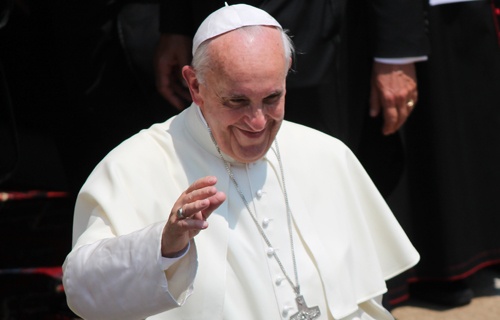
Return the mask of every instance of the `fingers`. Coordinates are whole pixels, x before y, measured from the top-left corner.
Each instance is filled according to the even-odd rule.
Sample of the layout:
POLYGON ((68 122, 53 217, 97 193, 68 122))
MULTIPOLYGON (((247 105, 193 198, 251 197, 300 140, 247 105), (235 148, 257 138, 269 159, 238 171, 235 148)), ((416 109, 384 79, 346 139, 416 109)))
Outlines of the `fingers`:
MULTIPOLYGON (((209 176, 200 179, 194 182, 181 196, 178 200, 177 203, 183 212, 183 218, 197 218, 193 216, 197 213, 203 211, 208 208, 211 204, 210 198, 217 194, 217 189, 215 188, 216 178, 211 176, 209 176)), ((177 209, 176 214, 177 218, 177 211, 180 209, 177 209)))
POLYGON ((196 220, 201 220, 205 221, 213 211, 219 207, 224 202, 226 198, 225 194, 217 189, 215 185, 217 181, 216 177, 212 176, 207 176, 196 181, 188 188, 178 200, 178 204, 182 207, 184 219, 189 218, 196 220))
POLYGON ((204 210, 202 212, 204 219, 207 219, 210 214, 214 211, 226 200, 226 196, 225 193, 219 191, 211 197, 209 198, 210 202, 210 205, 204 210))
POLYGON ((398 92, 394 93, 386 93, 382 102, 383 106, 384 114, 384 122, 383 133, 386 135, 392 134, 399 130, 404 123, 408 117, 410 111, 406 105, 407 101, 407 97, 409 93, 402 87, 398 92))
POLYGON ((370 112, 371 116, 375 116, 379 114, 381 109, 383 110, 384 122, 382 130, 384 135, 393 134, 402 127, 411 113, 417 102, 417 91, 416 78, 414 64, 402 65, 391 65, 375 63, 372 84, 371 107, 370 112))
POLYGON ((170 256, 180 251, 185 248, 188 242, 201 231, 208 227, 207 219, 213 211, 221 205, 225 201, 226 197, 224 193, 217 190, 215 186, 217 181, 216 177, 211 176, 207 176, 196 181, 185 190, 180 196, 174 205, 172 211, 163 231, 162 238, 162 255, 166 257, 170 256))

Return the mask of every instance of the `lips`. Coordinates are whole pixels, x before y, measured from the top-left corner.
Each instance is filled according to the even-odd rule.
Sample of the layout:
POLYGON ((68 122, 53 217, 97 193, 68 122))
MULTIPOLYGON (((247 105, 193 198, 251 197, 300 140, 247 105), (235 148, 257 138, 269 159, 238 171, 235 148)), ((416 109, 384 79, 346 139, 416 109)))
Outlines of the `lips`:
POLYGON ((236 131, 240 133, 245 137, 251 139, 256 139, 260 138, 264 135, 266 131, 265 129, 257 132, 253 131, 243 130, 245 129, 236 128, 236 131))

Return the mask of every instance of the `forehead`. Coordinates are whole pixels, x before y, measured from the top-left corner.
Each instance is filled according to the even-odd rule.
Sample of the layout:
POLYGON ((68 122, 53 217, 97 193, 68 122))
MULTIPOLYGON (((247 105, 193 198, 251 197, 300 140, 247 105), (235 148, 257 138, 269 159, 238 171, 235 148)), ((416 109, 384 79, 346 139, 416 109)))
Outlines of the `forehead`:
POLYGON ((212 59, 212 64, 210 68, 212 79, 216 78, 217 82, 222 82, 232 86, 244 85, 274 85, 271 83, 280 83, 285 81, 288 67, 280 31, 274 28, 268 27, 248 27, 235 30, 214 39, 210 45, 209 53, 212 59))
POLYGON ((213 39, 211 44, 217 57, 227 57, 236 54, 242 56, 247 56, 252 57, 256 55, 263 54, 275 53, 283 55, 283 58, 285 53, 281 33, 277 28, 264 26, 247 26, 226 33, 213 39))

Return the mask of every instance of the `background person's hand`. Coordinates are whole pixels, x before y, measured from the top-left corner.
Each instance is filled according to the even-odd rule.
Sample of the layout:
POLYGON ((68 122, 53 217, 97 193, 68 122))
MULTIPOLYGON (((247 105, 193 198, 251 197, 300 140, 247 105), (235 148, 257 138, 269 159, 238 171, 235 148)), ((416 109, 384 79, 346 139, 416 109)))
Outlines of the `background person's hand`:
POLYGON ((207 176, 196 181, 185 191, 183 192, 174 205, 171 212, 162 234, 162 245, 161 249, 163 257, 173 257, 179 252, 186 248, 190 240, 200 232, 208 227, 207 219, 213 211, 221 205, 225 201, 226 197, 224 193, 217 190, 215 186, 217 179, 213 176, 207 176), (178 211, 181 207, 183 217, 178 217, 178 211))
POLYGON ((177 34, 162 34, 156 50, 154 63, 156 80, 156 86, 159 93, 171 104, 180 111, 186 108, 191 103, 191 97, 183 78, 181 71, 183 66, 190 64, 192 56, 191 52, 192 46, 192 39, 188 36, 177 34))
POLYGON ((406 121, 417 102, 418 97, 416 75, 415 67, 414 63, 408 64, 397 65, 374 62, 372 77, 370 101, 370 116, 375 117, 382 113, 384 118, 384 124, 382 129, 383 135, 389 135, 395 133, 406 121))

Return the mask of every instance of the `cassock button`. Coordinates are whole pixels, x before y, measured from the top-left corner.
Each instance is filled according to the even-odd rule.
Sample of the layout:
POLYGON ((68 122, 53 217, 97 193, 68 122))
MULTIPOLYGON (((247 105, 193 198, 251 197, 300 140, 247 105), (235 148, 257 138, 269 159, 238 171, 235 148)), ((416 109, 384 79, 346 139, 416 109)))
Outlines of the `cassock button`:
POLYGON ((273 257, 275 250, 274 248, 270 247, 267 248, 267 253, 268 257, 273 257))
POLYGON ((287 318, 289 314, 289 313, 293 308, 293 307, 286 305, 285 305, 282 310, 282 316, 283 318, 287 318))
POLYGON ((269 225, 269 223, 270 223, 272 219, 268 218, 264 218, 262 221, 262 226, 265 230, 269 225))
POLYGON ((286 279, 280 276, 278 276, 275 280, 275 284, 278 286, 280 286, 283 281, 284 280, 286 279))
POLYGON ((257 198, 260 199, 261 199, 264 193, 264 191, 260 190, 259 189, 256 193, 257 198))

